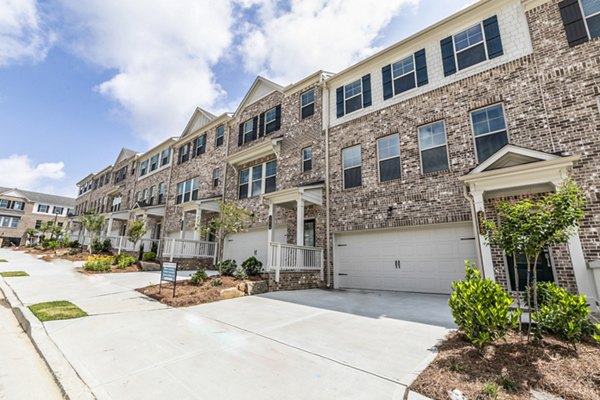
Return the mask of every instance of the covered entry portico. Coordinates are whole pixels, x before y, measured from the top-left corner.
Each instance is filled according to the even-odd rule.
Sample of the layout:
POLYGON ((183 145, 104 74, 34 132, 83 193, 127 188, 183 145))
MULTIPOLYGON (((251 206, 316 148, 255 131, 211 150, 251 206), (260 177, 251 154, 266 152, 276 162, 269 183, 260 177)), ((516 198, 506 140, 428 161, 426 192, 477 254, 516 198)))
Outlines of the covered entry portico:
MULTIPOLYGON (((499 266, 498 258, 494 259, 493 250, 487 243, 479 227, 479 223, 486 215, 490 211, 487 207, 494 203, 494 199, 509 198, 515 198, 538 195, 556 190, 570 174, 574 164, 580 156, 563 156, 520 147, 510 144, 505 146, 465 176, 459 178, 464 184, 472 199, 472 208, 474 227, 478 241, 479 258, 484 276, 498 281, 497 272, 506 270, 506 266, 499 266)), ((593 306, 599 297, 598 290, 595 286, 591 270, 587 267, 579 235, 575 234, 571 238, 565 251, 570 259, 570 263, 563 270, 571 268, 579 292, 586 295, 593 306)), ((560 284, 566 287, 566 282, 561 282, 560 275, 553 278, 560 284)))

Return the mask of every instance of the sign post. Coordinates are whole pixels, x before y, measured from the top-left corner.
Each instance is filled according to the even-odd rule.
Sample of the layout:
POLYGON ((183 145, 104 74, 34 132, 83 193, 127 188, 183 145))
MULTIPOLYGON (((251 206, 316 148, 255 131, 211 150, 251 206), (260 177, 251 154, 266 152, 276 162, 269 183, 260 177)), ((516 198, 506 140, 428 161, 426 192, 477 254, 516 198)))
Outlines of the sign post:
POLYGON ((175 296, 176 291, 177 273, 177 264, 169 262, 163 262, 161 269, 161 276, 159 286, 159 294, 162 289, 162 282, 165 281, 173 282, 173 299, 175 296))

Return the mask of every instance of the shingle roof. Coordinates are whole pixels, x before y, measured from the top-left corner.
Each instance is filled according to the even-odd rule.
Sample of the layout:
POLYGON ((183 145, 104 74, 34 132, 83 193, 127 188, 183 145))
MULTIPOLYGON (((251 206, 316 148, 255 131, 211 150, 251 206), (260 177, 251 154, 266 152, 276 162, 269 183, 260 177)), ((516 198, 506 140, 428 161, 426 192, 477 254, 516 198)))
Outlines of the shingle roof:
POLYGON ((10 188, 0 187, 0 195, 10 191, 16 190, 26 196, 30 201, 46 204, 58 205, 70 207, 75 207, 75 198, 54 195, 24 190, 16 188, 10 188))

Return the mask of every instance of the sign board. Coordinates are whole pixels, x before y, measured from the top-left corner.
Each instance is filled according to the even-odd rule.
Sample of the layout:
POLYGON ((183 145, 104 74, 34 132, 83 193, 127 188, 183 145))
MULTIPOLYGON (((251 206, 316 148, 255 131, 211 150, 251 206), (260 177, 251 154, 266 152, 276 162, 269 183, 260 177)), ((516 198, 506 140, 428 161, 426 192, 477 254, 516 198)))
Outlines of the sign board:
POLYGON ((169 262, 163 262, 161 269, 161 274, 159 286, 159 294, 162 289, 162 282, 164 281, 173 282, 173 297, 175 297, 176 286, 177 280, 177 264, 169 262))

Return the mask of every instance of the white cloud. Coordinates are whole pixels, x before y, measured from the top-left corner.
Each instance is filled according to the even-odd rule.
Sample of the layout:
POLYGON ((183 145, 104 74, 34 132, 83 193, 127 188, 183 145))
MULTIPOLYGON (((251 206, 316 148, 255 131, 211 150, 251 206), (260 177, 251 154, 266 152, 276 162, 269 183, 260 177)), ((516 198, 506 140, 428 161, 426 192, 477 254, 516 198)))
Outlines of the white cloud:
MULTIPOLYGON (((35 164, 27 155, 12 155, 7 158, 0 158, 0 171, 9 171, 9 173, 4 173, 0 174, 0 186, 11 188, 15 187, 26 190, 42 191, 42 188, 52 187, 57 190, 56 186, 50 186, 49 182, 61 182, 65 176, 64 166, 64 162, 50 162, 35 164)), ((72 194, 73 190, 71 186, 70 193, 72 194)), ((55 189, 50 193, 56 193, 55 189)))
POLYGON ((319 69, 336 72, 377 51, 373 44, 380 33, 403 8, 416 6, 420 0, 391 0, 381 1, 359 0, 292 0, 289 9, 284 11, 275 11, 276 3, 272 0, 240 0, 240 6, 259 7, 258 22, 246 25, 240 51, 243 57, 245 66, 249 72, 266 75, 283 84, 291 83, 319 69))
POLYGON ((158 0, 94 0, 82 2, 78 0, 61 0, 68 19, 77 29, 73 34, 76 52, 90 62, 117 71, 113 77, 97 86, 99 92, 118 102, 129 115, 135 131, 150 144, 180 133, 197 105, 210 108, 225 94, 215 79, 212 69, 232 42, 233 36, 230 29, 233 21, 231 2, 223 0, 180 0, 173 2, 158 0))
POLYGON ((55 40, 55 34, 46 30, 41 21, 40 14, 36 0, 0 0, 0 66, 23 61, 39 61, 45 58, 49 49, 55 40))

